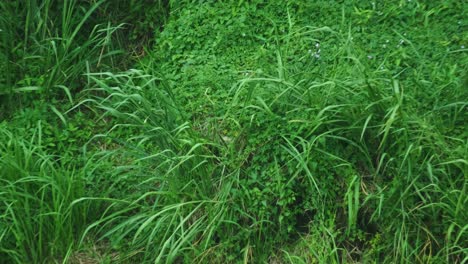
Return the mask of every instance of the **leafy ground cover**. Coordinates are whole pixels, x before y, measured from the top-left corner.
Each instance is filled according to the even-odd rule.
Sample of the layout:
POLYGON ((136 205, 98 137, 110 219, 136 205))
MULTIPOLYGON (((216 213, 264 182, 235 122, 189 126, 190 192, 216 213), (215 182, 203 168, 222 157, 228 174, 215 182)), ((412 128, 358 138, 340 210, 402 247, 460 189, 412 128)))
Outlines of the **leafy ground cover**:
POLYGON ((463 263, 467 261, 467 151, 466 108, 468 99, 466 5, 461 1, 249 1, 123 1, 117 7, 105 1, 65 1, 62 16, 48 16, 56 11, 55 1, 29 2, 23 10, 21 4, 2 3, 1 37, 2 72, 0 128, 0 262, 10 263, 328 263, 463 263), (15 17, 25 19, 26 23, 13 23, 15 17), (106 14, 114 18, 106 22, 106 14), (121 12, 130 5, 130 12, 121 12))

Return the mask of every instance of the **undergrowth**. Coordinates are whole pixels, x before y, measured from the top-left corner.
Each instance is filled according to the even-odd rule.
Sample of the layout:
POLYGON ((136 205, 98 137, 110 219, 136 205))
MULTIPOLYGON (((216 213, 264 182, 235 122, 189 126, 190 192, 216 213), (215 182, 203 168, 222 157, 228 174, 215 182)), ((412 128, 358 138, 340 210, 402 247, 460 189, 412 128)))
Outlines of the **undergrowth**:
MULTIPOLYGON (((465 263, 468 259, 467 208, 467 85, 466 26, 464 4, 458 1, 433 2, 411 1, 364 2, 294 1, 186 1, 126 2, 114 7, 107 1, 63 2, 70 7, 61 18, 38 24, 16 24, 21 30, 0 31, 10 44, 1 46, 1 55, 10 59, 0 67, 11 69, 3 74, 0 95, 8 112, 0 126, 0 258, 8 263, 84 263, 465 263), (138 55, 133 68, 120 71, 133 63, 130 46, 142 51, 138 43, 120 43, 126 37, 146 42, 145 56, 138 55), (102 14, 114 14, 114 20, 103 21, 102 14), (129 13, 121 10, 126 4, 133 6, 129 13), (21 108, 13 107, 15 99, 25 105, 21 108), (146 14, 138 23, 136 14, 146 14), (68 15, 78 20, 66 23, 68 15), (18 50, 37 55, 24 56, 18 50), (35 67, 45 60, 47 67, 35 67), (124 55, 116 51, 128 49, 124 55)), ((25 16, 36 20, 55 10, 52 0, 38 5, 36 15, 25 16)), ((3 10, 19 8, 20 4, 1 3, 3 10)), ((1 23, 14 21, 6 16, 1 23)))

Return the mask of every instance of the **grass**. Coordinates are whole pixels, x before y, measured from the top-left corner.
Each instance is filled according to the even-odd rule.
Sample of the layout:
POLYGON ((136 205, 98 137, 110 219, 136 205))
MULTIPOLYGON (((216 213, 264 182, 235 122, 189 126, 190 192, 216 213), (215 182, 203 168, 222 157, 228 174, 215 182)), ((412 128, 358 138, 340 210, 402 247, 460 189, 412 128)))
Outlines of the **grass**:
POLYGON ((93 215, 89 204, 83 203, 78 206, 73 206, 73 202, 85 195, 85 184, 79 171, 71 165, 60 165, 59 157, 53 156, 44 152, 41 145, 41 128, 39 123, 36 132, 31 139, 20 138, 16 136, 4 126, 1 127, 1 133, 2 145, 0 150, 2 158, 0 165, 2 187, 0 195, 2 201, 1 208, 2 213, 1 217, 2 227, 0 239, 1 243, 0 251, 3 259, 19 263, 32 261, 37 262, 51 261, 51 256, 60 257, 66 259, 72 250, 75 243, 74 233, 86 227, 86 220, 93 215))
MULTIPOLYGON (((463 263, 467 261, 467 134, 465 130, 467 85, 466 27, 463 4, 456 1, 437 3, 410 1, 332 3, 327 1, 309 2, 253 1, 199 2, 185 1, 139 3, 128 16, 107 1, 83 3, 67 1, 59 19, 46 20, 48 12, 57 12, 50 1, 36 6, 30 0, 24 14, 26 21, 40 18, 49 23, 31 24, 38 28, 30 32, 27 22, 1 34, 8 39, 1 53, 7 60, 2 99, 18 98, 22 107, 3 105, 8 112, 0 126, 0 202, 0 262, 11 263, 362 263, 463 263), (159 28, 152 47, 146 47, 146 56, 132 60, 123 32, 129 36, 148 36, 143 25, 123 26, 144 11, 165 26, 148 25, 148 30, 159 28), (92 14, 120 14, 121 21, 104 21, 92 14), (24 62, 41 58, 50 61, 43 70, 24 62), (24 45, 27 56, 15 53, 14 45, 24 45), (10 38, 18 32, 31 38, 10 38), (27 72, 32 84, 24 85, 27 72), (13 60, 23 67, 9 67, 13 60), (117 58, 118 49, 128 54, 117 58), (60 44, 54 50, 51 39, 60 44)), ((12 24, 15 4, 0 4, 8 15, 1 22, 12 24)))

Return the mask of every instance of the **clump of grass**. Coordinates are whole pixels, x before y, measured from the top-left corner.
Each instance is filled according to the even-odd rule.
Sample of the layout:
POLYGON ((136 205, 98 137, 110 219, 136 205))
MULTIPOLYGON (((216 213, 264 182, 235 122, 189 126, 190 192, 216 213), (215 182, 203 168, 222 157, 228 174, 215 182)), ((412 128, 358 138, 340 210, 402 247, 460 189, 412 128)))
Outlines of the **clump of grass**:
POLYGON ((0 99, 4 97, 3 104, 9 105, 9 109, 14 108, 10 101, 17 101, 21 104, 29 105, 30 101, 38 96, 28 96, 32 93, 36 95, 40 94, 42 98, 51 98, 62 99, 82 88, 83 82, 82 74, 89 70, 100 69, 116 65, 112 59, 121 52, 118 46, 111 42, 113 33, 120 29, 123 25, 111 25, 102 20, 100 24, 92 24, 94 14, 104 1, 81 3, 74 0, 69 0, 61 2, 28 0, 21 2, 8 1, 0 3, 0 11, 2 15, 0 22, 0 38, 3 40, 0 45, 1 66, 3 70, 0 79, 2 83, 0 87, 0 99))
POLYGON ((41 144, 41 127, 39 123, 35 135, 31 138, 21 138, 11 132, 2 124, 0 128, 0 174, 1 178, 0 191, 0 258, 4 261, 15 263, 24 263, 28 262, 39 263, 51 262, 55 259, 67 259, 69 255, 75 248, 77 237, 86 227, 87 219, 92 218, 89 203, 82 203, 78 206, 72 205, 74 201, 85 195, 85 184, 82 173, 71 166, 61 165, 56 156, 49 155, 43 151, 41 144))
POLYGON ((161 79, 136 71, 119 74, 89 75, 90 79, 94 84, 89 92, 96 95, 82 103, 103 110, 101 118, 105 119, 112 118, 115 125, 105 134, 96 136, 92 142, 99 142, 103 139, 109 139, 113 147, 95 154, 98 162, 94 162, 93 169, 105 174, 107 186, 102 186, 103 190, 116 199, 109 200, 105 195, 94 199, 108 200, 110 210, 103 214, 100 220, 90 226, 89 231, 111 240, 114 246, 125 252, 121 258, 131 257, 142 260, 171 261, 187 251, 192 252, 195 246, 191 245, 195 240, 203 239, 207 243, 214 227, 218 222, 214 220, 222 216, 221 202, 214 199, 215 193, 210 168, 214 167, 215 157, 206 150, 206 143, 199 141, 195 135, 189 128, 173 99, 171 92, 161 79), (113 164, 112 171, 105 173, 101 171, 104 159, 113 164), (123 134, 136 135, 122 140, 114 136, 123 134), (128 188, 129 183, 134 187, 128 188))

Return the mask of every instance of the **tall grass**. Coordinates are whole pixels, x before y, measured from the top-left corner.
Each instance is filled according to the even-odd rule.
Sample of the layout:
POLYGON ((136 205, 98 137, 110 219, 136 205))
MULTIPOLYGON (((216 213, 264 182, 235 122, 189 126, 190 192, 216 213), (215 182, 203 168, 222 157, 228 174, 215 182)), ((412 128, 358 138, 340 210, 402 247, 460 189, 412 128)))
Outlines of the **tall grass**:
POLYGON ((114 47, 111 41, 111 36, 120 26, 89 24, 93 19, 93 14, 104 1, 78 5, 78 1, 70 0, 58 2, 51 0, 43 1, 30 0, 26 1, 1 1, 0 8, 1 17, 0 24, 2 41, 0 45, 0 53, 2 57, 2 68, 0 93, 2 97, 8 96, 2 103, 12 106, 11 101, 16 101, 15 106, 29 101, 22 94, 35 91, 44 97, 49 97, 53 94, 61 94, 63 98, 69 90, 73 91, 83 86, 82 74, 91 69, 102 68, 103 63, 112 64, 112 60, 106 60, 119 52, 118 47, 114 47))
MULTIPOLYGON (((172 261, 189 251, 193 257, 194 248, 207 248, 216 228, 224 214, 226 199, 225 195, 219 194, 215 184, 224 175, 213 175, 216 167, 216 157, 206 150, 210 144, 197 137, 183 119, 183 115, 163 80, 135 70, 121 74, 101 74, 88 76, 93 84, 89 92, 95 95, 82 103, 103 110, 101 119, 112 119, 115 125, 105 135, 98 135, 89 143, 90 147, 106 138, 111 139, 100 153, 96 154, 92 169, 105 174, 107 186, 103 186, 103 191, 116 198, 109 201, 109 208, 113 208, 102 215, 101 219, 89 227, 87 233, 93 233, 109 239, 123 252, 119 259, 133 258, 156 261, 172 261), (112 170, 107 172, 102 171, 103 159, 115 164, 112 170), (113 137, 121 133, 135 136, 123 139, 113 137), (121 246, 127 245, 128 249, 121 246)), ((107 202, 107 194, 100 198, 107 202)))
POLYGON ((41 141, 41 127, 39 123, 34 138, 21 138, 15 135, 3 125, 0 128, 0 174, 1 178, 0 191, 0 258, 2 263, 49 263, 55 260, 66 260, 74 249, 77 236, 86 228, 86 221, 92 214, 87 203, 82 203, 78 206, 73 206, 73 201, 85 195, 85 185, 82 172, 75 169, 70 165, 60 165, 59 157, 50 156, 42 150, 41 141))

